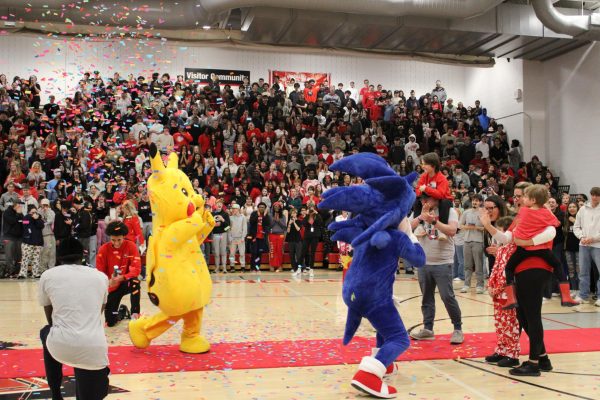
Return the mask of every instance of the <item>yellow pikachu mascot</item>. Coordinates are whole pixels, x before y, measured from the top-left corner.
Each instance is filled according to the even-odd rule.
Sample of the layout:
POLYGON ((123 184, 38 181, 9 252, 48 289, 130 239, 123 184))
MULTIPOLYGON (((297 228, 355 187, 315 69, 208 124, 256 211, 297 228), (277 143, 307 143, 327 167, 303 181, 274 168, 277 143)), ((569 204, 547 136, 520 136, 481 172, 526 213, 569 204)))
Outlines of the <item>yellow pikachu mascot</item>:
POLYGON ((210 212, 205 211, 203 198, 195 192, 188 178, 178 167, 178 159, 176 153, 171 153, 166 168, 156 147, 153 143, 150 150, 152 173, 148 182, 148 188, 153 218, 153 232, 148 244, 147 259, 148 292, 151 302, 159 308, 160 312, 150 317, 144 316, 129 323, 129 332, 132 343, 138 348, 146 348, 154 338, 159 336, 182 319, 183 325, 180 347, 180 351, 187 353, 203 353, 209 351, 210 345, 206 339, 200 335, 201 324, 204 307, 209 303, 212 289, 212 281, 200 246, 214 227, 214 220, 210 212))

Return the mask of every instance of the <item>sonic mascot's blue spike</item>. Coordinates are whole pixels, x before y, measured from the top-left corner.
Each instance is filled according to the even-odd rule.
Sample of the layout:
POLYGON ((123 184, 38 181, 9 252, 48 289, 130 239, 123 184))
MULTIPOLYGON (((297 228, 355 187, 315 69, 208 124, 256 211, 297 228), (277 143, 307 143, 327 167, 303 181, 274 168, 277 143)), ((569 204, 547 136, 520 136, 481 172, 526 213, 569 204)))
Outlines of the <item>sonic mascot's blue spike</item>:
POLYGON ((354 252, 351 266, 343 282, 343 299, 349 309, 343 341, 345 345, 351 341, 363 318, 367 319, 376 330, 377 349, 372 357, 364 357, 351 384, 362 391, 381 398, 395 398, 395 389, 382 381, 383 376, 394 370, 394 360, 409 347, 409 337, 392 298, 397 264, 400 257, 409 261, 412 265, 421 266, 425 264, 425 253, 410 229, 407 217, 415 200, 415 194, 412 185, 417 175, 410 175, 405 178, 398 176, 381 157, 368 153, 359 153, 335 162, 330 169, 365 178, 365 185, 335 188, 325 192, 318 208, 350 211, 354 214, 351 220, 329 224, 329 229, 335 232, 331 239, 352 242, 354 252))

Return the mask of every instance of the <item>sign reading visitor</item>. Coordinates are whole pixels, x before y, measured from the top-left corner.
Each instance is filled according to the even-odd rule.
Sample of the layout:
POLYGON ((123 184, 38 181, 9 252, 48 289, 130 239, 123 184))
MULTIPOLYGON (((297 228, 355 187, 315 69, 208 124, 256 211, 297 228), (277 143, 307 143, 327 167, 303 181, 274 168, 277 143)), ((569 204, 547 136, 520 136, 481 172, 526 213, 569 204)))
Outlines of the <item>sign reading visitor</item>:
POLYGON ((193 81, 202 84, 207 84, 211 82, 211 75, 215 74, 221 84, 228 84, 234 86, 238 86, 243 84, 243 79, 246 78, 250 79, 250 71, 236 70, 208 69, 206 68, 185 68, 185 81, 193 81))

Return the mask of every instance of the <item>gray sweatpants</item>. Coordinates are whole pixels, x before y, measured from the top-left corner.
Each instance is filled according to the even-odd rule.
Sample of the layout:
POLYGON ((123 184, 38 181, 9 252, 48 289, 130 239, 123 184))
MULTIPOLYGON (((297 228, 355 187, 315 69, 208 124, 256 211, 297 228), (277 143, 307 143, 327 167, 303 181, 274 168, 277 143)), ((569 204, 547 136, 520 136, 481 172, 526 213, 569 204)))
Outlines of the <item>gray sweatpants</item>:
POLYGON ((237 239, 231 239, 229 244, 230 254, 230 265, 231 269, 235 269, 235 259, 236 251, 239 252, 239 261, 241 266, 241 270, 245 268, 245 238, 239 238, 237 239))
POLYGON ((441 265, 426 265, 418 269, 418 279, 421 290, 423 296, 421 309, 422 309, 424 328, 429 330, 433 330, 435 315, 435 293, 436 285, 439 290, 440 296, 444 304, 454 326, 454 329, 461 330, 462 325, 460 308, 454 294, 452 282, 452 264, 443 264, 441 265))
POLYGON ((215 265, 215 271, 218 272, 220 264, 225 272, 227 268, 227 256, 228 236, 226 232, 221 234, 212 234, 212 242, 214 255, 215 265))
POLYGON ((471 281, 473 272, 475 272, 476 280, 476 286, 479 288, 484 288, 483 265, 483 254, 484 246, 482 242, 465 242, 463 247, 464 257, 464 264, 465 276, 464 287, 471 287, 471 281))
POLYGON ((46 235, 43 237, 44 243, 40 258, 40 268, 42 272, 48 269, 55 267, 56 263, 56 240, 54 235, 46 235))

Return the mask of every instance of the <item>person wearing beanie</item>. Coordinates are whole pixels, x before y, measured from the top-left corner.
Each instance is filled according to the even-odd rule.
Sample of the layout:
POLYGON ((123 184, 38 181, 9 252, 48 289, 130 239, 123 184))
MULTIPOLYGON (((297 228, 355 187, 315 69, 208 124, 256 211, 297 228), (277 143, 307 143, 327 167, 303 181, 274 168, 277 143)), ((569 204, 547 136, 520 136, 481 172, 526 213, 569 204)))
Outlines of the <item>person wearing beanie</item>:
POLYGON ((118 311, 121 300, 126 294, 131 294, 131 317, 135 319, 139 316, 140 310, 140 283, 138 276, 141 271, 141 259, 137 245, 133 242, 125 239, 129 232, 127 227, 122 221, 113 221, 108 224, 106 228, 106 235, 109 237, 110 241, 101 246, 96 257, 96 266, 97 270, 103 272, 109 280, 108 297, 105 312, 105 317, 108 328, 114 326, 118 323, 118 311))
POLYGON ((44 245, 40 257, 40 267, 42 271, 52 268, 56 265, 56 240, 53 229, 55 218, 55 213, 52 209, 48 199, 42 199, 40 202, 40 208, 39 212, 41 217, 44 222, 44 227, 42 232, 44 245))
POLYGON ((235 270, 235 255, 237 251, 239 254, 239 261, 241 270, 245 270, 245 259, 246 255, 245 240, 247 235, 248 221, 246 217, 241 212, 240 204, 232 204, 231 209, 231 214, 229 218, 231 228, 229 232, 230 262, 230 266, 231 270, 235 270))
POLYGON ((38 212, 37 207, 29 205, 27 214, 23 218, 23 235, 21 247, 22 257, 21 268, 17 279, 22 279, 27 278, 28 269, 31 265, 33 277, 37 279, 41 276, 40 265, 40 255, 44 245, 43 234, 44 223, 38 212))
POLYGON ((7 209, 3 212, 2 236, 4 241, 5 263, 3 264, 4 270, 0 270, 0 277, 11 277, 15 275, 18 270, 18 264, 21 259, 21 242, 23 234, 23 218, 22 209, 23 205, 21 201, 17 199, 7 203, 7 209))
POLYGON ((77 397, 83 399, 102 399, 107 396, 109 384, 108 347, 101 316, 107 300, 108 279, 100 272, 80 264, 84 254, 83 246, 77 239, 70 237, 62 240, 57 249, 58 266, 44 272, 39 282, 39 303, 43 307, 48 324, 41 329, 40 336, 42 342, 44 362, 47 380, 53 399, 63 399, 61 389, 63 377, 62 368, 64 363, 74 368, 77 397))
POLYGON ((268 212, 266 203, 260 202, 257 207, 257 210, 250 215, 248 233, 247 239, 250 241, 251 251, 251 267, 258 271, 260 271, 261 260, 263 252, 268 251, 267 237, 271 226, 271 219, 268 212))

